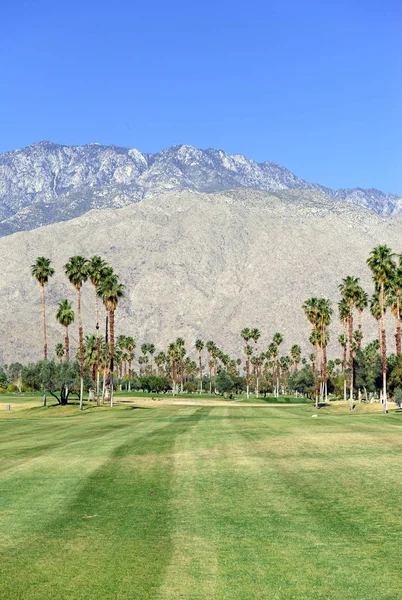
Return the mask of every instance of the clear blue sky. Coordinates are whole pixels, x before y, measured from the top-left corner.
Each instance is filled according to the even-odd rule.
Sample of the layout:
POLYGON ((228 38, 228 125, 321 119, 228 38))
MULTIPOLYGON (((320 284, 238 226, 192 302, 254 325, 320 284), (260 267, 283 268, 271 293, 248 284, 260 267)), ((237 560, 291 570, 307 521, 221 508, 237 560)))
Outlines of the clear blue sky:
POLYGON ((333 187, 376 187, 388 192, 402 192, 402 0, 315 0, 184 1, 87 0, 60 2, 45 0, 3 0, 0 27, 0 153, 45 139, 70 145, 96 142, 137 148, 144 152, 155 152, 174 144, 184 143, 204 148, 211 147, 242 153, 256 160, 269 160, 282 164, 303 178, 333 187))

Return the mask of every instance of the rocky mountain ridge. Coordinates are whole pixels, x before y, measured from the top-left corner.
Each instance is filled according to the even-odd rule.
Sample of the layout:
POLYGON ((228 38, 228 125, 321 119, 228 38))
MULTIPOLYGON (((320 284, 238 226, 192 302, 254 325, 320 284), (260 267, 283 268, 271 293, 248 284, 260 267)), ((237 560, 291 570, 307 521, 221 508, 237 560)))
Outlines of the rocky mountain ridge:
POLYGON ((273 192, 292 190, 292 196, 303 198, 303 191, 308 190, 319 197, 325 194, 329 207, 332 200, 357 204, 383 215, 398 214, 402 209, 402 198, 375 190, 365 190, 358 188, 351 190, 334 190, 315 184, 311 184, 294 175, 287 169, 271 162, 258 163, 239 154, 230 155, 220 150, 200 150, 190 146, 174 146, 156 154, 143 154, 137 150, 96 144, 80 146, 66 146, 44 141, 19 150, 0 154, 0 236, 74 218, 94 209, 113 209, 129 205, 150 197, 170 192, 187 190, 212 193, 239 188, 250 188, 273 192))
MULTIPOLYGON (((293 343, 300 343, 306 355, 311 351, 308 341, 310 329, 300 306, 312 295, 330 298, 334 309, 334 321, 330 328, 330 356, 339 355, 338 334, 342 332, 337 317, 336 303, 339 299, 338 285, 342 278, 351 274, 361 277, 361 283, 370 294, 373 289, 371 274, 365 262, 371 249, 379 243, 386 243, 397 252, 401 252, 402 214, 390 219, 353 204, 330 199, 323 191, 311 190, 282 190, 266 192, 250 188, 215 193, 204 193, 185 190, 148 198, 117 210, 93 210, 75 219, 0 238, 0 294, 3 300, 0 306, 0 363, 34 360, 41 356, 42 345, 41 298, 39 287, 30 274, 30 266, 38 255, 47 255, 57 271, 46 288, 49 354, 53 355, 55 344, 63 340, 64 332, 55 319, 57 304, 64 298, 72 299, 76 310, 76 294, 64 274, 63 266, 72 254, 92 255, 99 254, 113 265, 128 290, 116 313, 116 334, 133 335, 139 343, 152 342, 161 350, 180 335, 185 339, 188 350, 193 350, 195 338, 212 339, 223 349, 236 357, 243 357, 243 343, 239 334, 245 326, 258 327, 262 333, 259 348, 266 349, 276 330, 284 334, 283 352, 288 351, 293 343)), ((85 283, 82 295, 85 334, 94 332, 93 290, 90 283, 85 283)), ((376 321, 365 312, 363 323, 365 342, 376 335, 376 321)), ((389 349, 393 350, 393 316, 387 313, 389 349)), ((75 324, 71 329, 73 353, 77 347, 77 328, 75 324)))

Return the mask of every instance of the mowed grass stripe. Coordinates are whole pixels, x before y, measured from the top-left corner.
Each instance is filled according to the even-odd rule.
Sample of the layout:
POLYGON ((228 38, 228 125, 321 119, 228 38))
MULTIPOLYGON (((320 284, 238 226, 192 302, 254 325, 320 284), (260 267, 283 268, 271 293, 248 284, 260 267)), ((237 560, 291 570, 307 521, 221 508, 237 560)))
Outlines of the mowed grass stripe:
MULTIPOLYGON (((153 590, 158 587, 158 575, 169 558, 170 547, 168 506, 173 456, 171 451, 175 438, 197 422, 203 409, 196 407, 179 412, 174 420, 141 422, 142 428, 135 422, 120 435, 116 430, 113 451, 109 448, 100 465, 91 472, 86 465, 89 459, 85 454, 85 447, 81 447, 77 457, 77 446, 73 444, 63 458, 66 464, 73 462, 72 472, 81 472, 80 482, 72 480, 70 472, 60 474, 60 486, 66 485, 59 495, 63 501, 58 507, 60 514, 49 522, 41 517, 40 495, 47 507, 47 500, 53 507, 52 495, 56 481, 52 474, 61 468, 52 459, 44 457, 43 469, 37 476, 42 491, 32 499, 36 511, 28 515, 25 525, 37 518, 40 523, 36 533, 14 548, 8 544, 1 559, 5 574, 0 583, 1 598, 125 598, 135 587, 142 598, 153 598, 153 590), (24 578, 16 577, 16 568, 24 570, 24 578)), ((88 439, 86 448, 90 453, 105 452, 104 440, 88 439)), ((13 516, 8 513, 7 522, 20 519, 16 509, 13 516)))
POLYGON ((398 509, 402 472, 399 458, 401 449, 401 415, 336 414, 320 411, 318 419, 311 419, 311 407, 239 407, 161 406, 146 410, 119 407, 112 410, 84 411, 84 415, 68 417, 70 433, 63 419, 22 419, 25 429, 15 429, 17 448, 13 448, 13 431, 8 431, 3 448, 19 468, 0 474, 11 512, 0 523, 10 537, 1 559, 0 598, 5 600, 134 598, 140 600, 311 600, 365 599, 390 600, 400 597, 401 578, 398 567, 402 524, 398 509), (40 445, 55 444, 37 455, 40 445))

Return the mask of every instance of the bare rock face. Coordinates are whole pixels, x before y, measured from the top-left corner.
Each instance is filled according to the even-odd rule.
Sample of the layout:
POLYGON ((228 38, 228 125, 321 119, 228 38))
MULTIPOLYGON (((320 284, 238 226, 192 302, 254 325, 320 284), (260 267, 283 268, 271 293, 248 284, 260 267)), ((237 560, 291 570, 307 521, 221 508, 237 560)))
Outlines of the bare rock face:
MULTIPOLYGON (((57 272, 46 288, 49 354, 53 354, 55 343, 63 341, 64 333, 55 320, 57 303, 64 298, 76 299, 74 291, 64 275, 63 266, 72 254, 92 255, 99 254, 112 264, 128 291, 116 314, 116 332, 134 336, 138 342, 153 342, 160 350, 179 336, 184 337, 188 349, 192 349, 196 338, 213 339, 221 348, 237 357, 242 356, 242 343, 239 334, 243 326, 258 327, 262 333, 260 347, 265 349, 276 331, 284 333, 284 351, 294 343, 300 343, 306 353, 311 351, 307 342, 310 330, 301 308, 303 302, 312 295, 329 297, 333 302, 336 322, 337 285, 347 275, 359 276, 368 293, 372 291, 371 274, 366 265, 366 259, 374 245, 384 242, 400 253, 402 216, 383 217, 349 203, 333 201, 319 190, 281 190, 271 193, 250 189, 240 190, 210 194, 191 191, 173 192, 115 210, 92 211, 76 219, 0 238, 0 289, 2 300, 0 307, 0 363, 41 358, 42 341, 40 290, 30 274, 30 266, 39 254, 50 257, 57 272)), ((84 334, 94 332, 94 291, 88 282, 83 289, 84 334)), ((376 332, 376 324, 369 315, 365 315, 364 326, 368 338, 376 332)), ((333 353, 339 328, 337 324, 331 327, 333 353)), ((73 351, 77 344, 75 324, 71 330, 73 351)))
POLYGON ((244 187, 269 191, 296 190, 301 198, 304 190, 308 189, 319 197, 322 192, 334 200, 358 204, 381 214, 400 213, 402 201, 398 196, 386 194, 377 190, 333 190, 309 183, 294 175, 288 170, 271 162, 257 163, 241 155, 230 155, 220 150, 201 150, 188 146, 174 146, 154 155, 142 154, 138 150, 94 144, 72 147, 54 144, 50 142, 40 142, 29 147, 0 155, 0 236, 74 218, 94 209, 118 208, 135 203, 145 198, 170 192, 188 190, 204 192, 216 192, 244 187))

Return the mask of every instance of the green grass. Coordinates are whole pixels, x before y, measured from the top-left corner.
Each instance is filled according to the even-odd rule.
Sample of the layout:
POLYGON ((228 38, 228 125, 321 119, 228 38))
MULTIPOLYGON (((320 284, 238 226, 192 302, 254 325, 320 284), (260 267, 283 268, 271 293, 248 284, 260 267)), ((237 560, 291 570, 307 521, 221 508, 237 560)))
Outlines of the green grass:
POLYGON ((350 415, 344 405, 320 409, 316 420, 312 406, 163 406, 88 407, 80 414, 76 406, 40 408, 27 401, 26 408, 0 414, 0 600, 264 600, 322 600, 357 599, 394 600, 401 597, 400 546, 402 523, 400 512, 401 483, 402 415, 394 411, 386 416, 359 408, 350 415))

